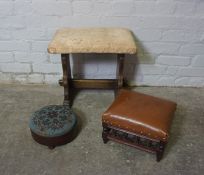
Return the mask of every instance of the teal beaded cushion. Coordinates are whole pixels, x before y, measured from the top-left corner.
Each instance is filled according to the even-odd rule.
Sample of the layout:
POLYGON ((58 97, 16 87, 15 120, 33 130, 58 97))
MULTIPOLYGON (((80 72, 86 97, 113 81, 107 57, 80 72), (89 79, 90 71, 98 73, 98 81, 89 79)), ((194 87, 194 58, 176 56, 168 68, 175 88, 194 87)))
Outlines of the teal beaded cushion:
POLYGON ((48 137, 54 137, 61 136, 67 133, 72 130, 73 127, 75 127, 76 123, 77 122, 76 117, 72 110, 67 106, 63 105, 51 105, 42 108, 32 114, 30 118, 29 125, 30 128, 32 132, 41 136, 48 137))

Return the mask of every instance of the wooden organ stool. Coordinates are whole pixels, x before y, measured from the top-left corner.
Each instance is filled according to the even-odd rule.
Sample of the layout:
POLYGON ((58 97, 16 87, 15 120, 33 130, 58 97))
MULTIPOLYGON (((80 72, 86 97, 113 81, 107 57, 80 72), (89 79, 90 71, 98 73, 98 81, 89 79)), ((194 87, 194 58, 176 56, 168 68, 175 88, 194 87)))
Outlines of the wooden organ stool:
POLYGON ((96 89, 114 89, 116 94, 123 86, 123 73, 125 54, 136 54, 136 44, 132 32, 127 29, 121 28, 63 28, 58 30, 50 43, 48 47, 48 52, 51 54, 61 54, 62 65, 63 69, 63 79, 58 81, 61 86, 64 86, 65 98, 69 104, 72 103, 73 99, 71 99, 73 90, 78 89, 96 89), (77 79, 72 77, 71 74, 70 59, 69 55, 74 53, 87 53, 85 54, 94 53, 100 54, 111 53, 117 55, 117 62, 116 79, 77 79))

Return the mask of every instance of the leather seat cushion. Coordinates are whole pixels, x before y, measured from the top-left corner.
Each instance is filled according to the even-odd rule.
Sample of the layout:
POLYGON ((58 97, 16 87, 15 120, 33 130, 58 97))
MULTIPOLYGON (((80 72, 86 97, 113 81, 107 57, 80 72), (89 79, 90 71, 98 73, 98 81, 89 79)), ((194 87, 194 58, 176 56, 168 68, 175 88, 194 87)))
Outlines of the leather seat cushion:
POLYGON ((122 129, 144 136, 154 139, 165 141, 167 141, 169 135, 169 131, 174 113, 176 109, 176 103, 167 100, 136 92, 132 91, 125 90, 121 90, 115 100, 112 104, 102 116, 102 121, 107 124, 118 128, 122 129))

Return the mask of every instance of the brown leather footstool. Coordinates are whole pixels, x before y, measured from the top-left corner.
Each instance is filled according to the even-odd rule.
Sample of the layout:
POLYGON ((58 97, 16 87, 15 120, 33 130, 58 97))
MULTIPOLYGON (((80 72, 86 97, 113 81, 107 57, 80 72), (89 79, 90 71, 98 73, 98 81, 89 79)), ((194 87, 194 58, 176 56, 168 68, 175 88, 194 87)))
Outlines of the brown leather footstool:
POLYGON ((112 140, 121 143, 153 153, 156 153, 157 161, 161 160, 164 150, 165 146, 167 143, 169 135, 169 131, 174 113, 176 109, 176 103, 166 100, 162 99, 136 92, 125 90, 121 90, 115 100, 112 104, 103 115, 102 118, 103 131, 102 135, 104 143, 107 143, 108 140, 112 140))

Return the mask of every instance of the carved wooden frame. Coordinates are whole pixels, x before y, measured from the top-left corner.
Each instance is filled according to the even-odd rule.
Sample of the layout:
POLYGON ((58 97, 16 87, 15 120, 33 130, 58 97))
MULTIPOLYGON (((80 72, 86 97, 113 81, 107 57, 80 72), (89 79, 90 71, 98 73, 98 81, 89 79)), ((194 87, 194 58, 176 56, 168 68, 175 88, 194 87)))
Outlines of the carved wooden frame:
POLYGON ((116 79, 75 79, 71 77, 71 71, 69 54, 61 54, 62 65, 63 73, 63 79, 61 80, 59 80, 59 84, 64 87, 64 104, 66 104, 70 105, 70 102, 71 104, 73 100, 70 93, 70 89, 72 88, 72 90, 79 89, 114 89, 115 93, 115 97, 116 96, 118 92, 124 85, 124 77, 123 75, 125 54, 117 54, 117 64, 116 75, 116 79))
POLYGON ((105 143, 106 143, 110 140, 120 143, 137 148, 151 153, 156 153, 156 157, 158 162, 162 159, 164 150, 167 143, 160 140, 152 139, 145 136, 144 136, 127 131, 122 129, 111 126, 105 123, 102 123, 103 129, 102 135, 103 141, 105 143))

